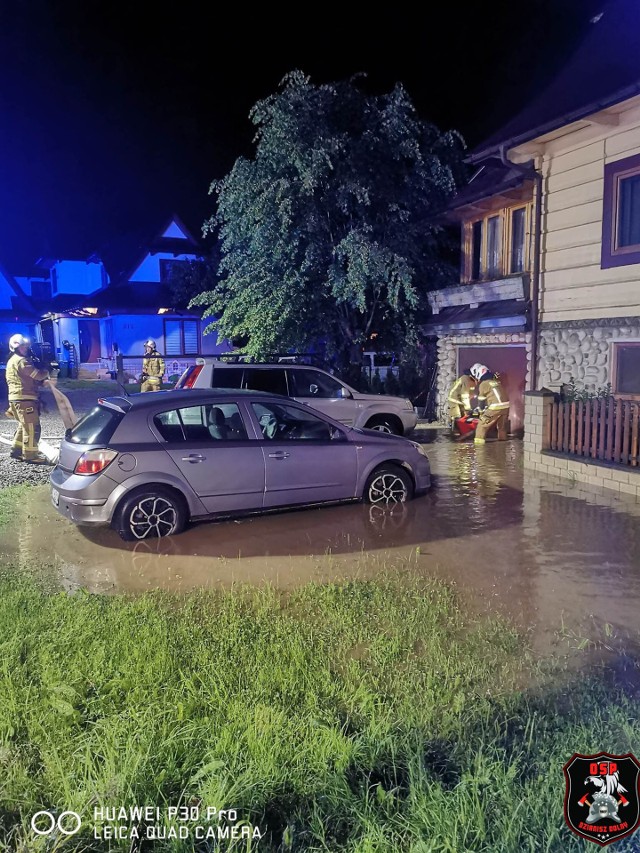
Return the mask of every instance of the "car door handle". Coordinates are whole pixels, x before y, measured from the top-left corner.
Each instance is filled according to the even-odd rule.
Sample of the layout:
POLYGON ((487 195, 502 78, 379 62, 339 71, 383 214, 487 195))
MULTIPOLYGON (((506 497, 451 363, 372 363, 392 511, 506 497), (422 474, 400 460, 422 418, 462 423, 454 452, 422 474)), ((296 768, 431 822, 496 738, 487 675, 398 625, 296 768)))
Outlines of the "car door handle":
POLYGON ((201 454, 190 454, 190 455, 183 457, 181 461, 189 462, 194 463, 205 460, 207 458, 201 454))
POLYGON ((281 451, 276 451, 278 452, 270 453, 268 454, 269 458, 280 459, 280 460, 288 458, 291 454, 289 452, 281 451))

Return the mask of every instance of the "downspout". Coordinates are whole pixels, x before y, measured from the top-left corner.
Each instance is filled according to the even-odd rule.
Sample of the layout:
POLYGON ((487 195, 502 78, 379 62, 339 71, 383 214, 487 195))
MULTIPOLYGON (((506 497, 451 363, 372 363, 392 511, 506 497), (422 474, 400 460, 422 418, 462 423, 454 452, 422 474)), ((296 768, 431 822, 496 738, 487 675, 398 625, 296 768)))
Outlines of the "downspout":
POLYGON ((536 390, 538 367, 538 327, 539 305, 540 262, 541 244, 542 220, 543 180, 542 172, 536 169, 534 159, 522 164, 513 163, 506 156, 506 145, 500 145, 500 159, 503 165, 521 172, 526 177, 531 177, 533 172, 535 191, 534 231, 531 290, 530 296, 531 310, 531 364, 529 386, 528 390, 536 390))

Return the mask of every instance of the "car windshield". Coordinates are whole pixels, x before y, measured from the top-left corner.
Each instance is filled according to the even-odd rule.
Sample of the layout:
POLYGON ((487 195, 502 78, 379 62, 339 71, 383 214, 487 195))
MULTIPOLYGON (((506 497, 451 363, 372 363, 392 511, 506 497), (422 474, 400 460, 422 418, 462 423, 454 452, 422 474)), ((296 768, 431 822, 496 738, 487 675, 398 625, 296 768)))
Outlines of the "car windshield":
POLYGON ((116 428, 124 416, 124 413, 101 405, 97 405, 77 422, 68 432, 66 436, 67 441, 78 444, 98 444, 103 445, 108 443, 112 437, 116 428))

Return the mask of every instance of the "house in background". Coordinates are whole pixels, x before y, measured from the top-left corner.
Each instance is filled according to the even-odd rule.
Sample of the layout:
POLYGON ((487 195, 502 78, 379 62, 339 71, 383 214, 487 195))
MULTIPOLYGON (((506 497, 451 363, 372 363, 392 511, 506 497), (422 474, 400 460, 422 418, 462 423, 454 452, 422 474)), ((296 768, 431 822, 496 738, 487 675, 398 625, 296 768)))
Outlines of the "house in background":
POLYGON ((0 362, 5 362, 9 355, 8 342, 11 336, 18 333, 32 337, 35 336, 40 316, 30 297, 30 289, 24 291, 19 281, 0 265, 0 343, 1 349, 0 362))
POLYGON ((520 434, 523 428, 525 387, 530 380, 531 340, 530 321, 531 271, 534 254, 533 223, 535 176, 533 170, 497 160, 480 164, 467 186, 459 191, 450 206, 448 218, 460 224, 461 242, 461 262, 460 285, 435 291, 428 295, 432 316, 422 328, 423 335, 437 338, 438 360, 437 384, 440 420, 447 421, 447 395, 457 376, 476 362, 484 363, 493 371, 499 372, 510 399, 510 432, 520 434))
POLYGON ((570 382, 590 393, 609 387, 617 397, 640 400, 640 30, 635 0, 611 0, 602 14, 593 19, 587 36, 549 86, 516 117, 468 155, 468 161, 476 170, 470 182, 454 199, 449 216, 461 223, 462 245, 461 285, 429 294, 432 315, 423 331, 438 338, 438 390, 441 409, 454 378, 476 359, 501 373, 506 372, 512 409, 512 431, 523 423, 523 389, 547 388, 557 392, 570 382))
POLYGON ((470 156, 477 166, 498 162, 535 171, 534 246, 531 298, 532 389, 525 394, 524 466, 640 497, 640 31, 637 0, 611 0, 593 20, 587 36, 549 86, 529 106, 470 156))
POLYGON ((579 388, 595 391, 610 384, 614 395, 640 399, 640 29, 637 3, 632 0, 612 0, 592 23, 587 37, 547 89, 517 117, 473 153, 470 160, 478 165, 501 160, 536 168, 543 191, 539 223, 539 280, 532 310, 536 369, 534 388, 545 387, 556 391, 573 379, 579 388))
POLYGON ((134 376, 140 373, 144 341, 152 337, 165 357, 168 374, 179 373, 199 354, 214 354, 233 350, 232 345, 225 341, 219 342, 216 335, 202 335, 202 324, 198 312, 177 306, 171 285, 171 277, 177 267, 202 258, 203 249, 176 215, 158 230, 148 235, 134 235, 121 239, 85 260, 40 259, 37 271, 18 281, 39 315, 35 338, 49 344, 54 355, 63 367, 73 361, 81 375, 92 376, 115 370, 115 354, 123 355, 125 370, 134 376))

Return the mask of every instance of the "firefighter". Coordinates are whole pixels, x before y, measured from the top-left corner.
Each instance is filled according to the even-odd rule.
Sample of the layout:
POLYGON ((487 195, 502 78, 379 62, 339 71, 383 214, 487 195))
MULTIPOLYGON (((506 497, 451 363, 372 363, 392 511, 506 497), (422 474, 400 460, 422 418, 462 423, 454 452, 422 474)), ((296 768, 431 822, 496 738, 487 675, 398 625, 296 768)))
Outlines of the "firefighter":
POLYGON ((14 435, 10 458, 33 464, 50 464, 46 457, 39 452, 38 445, 41 436, 39 390, 50 378, 49 371, 36 366, 31 357, 29 339, 19 334, 14 334, 8 342, 12 354, 7 363, 6 374, 10 417, 14 418, 18 424, 14 435))
POLYGON ((452 387, 448 395, 449 411, 449 416, 452 423, 458 418, 470 415, 473 408, 471 401, 472 396, 476 394, 476 383, 475 379, 471 374, 469 369, 458 378, 452 387))
POLYGON ((498 440, 507 440, 507 425, 509 409, 509 401, 497 373, 493 373, 484 365, 476 363, 470 369, 472 375, 479 384, 478 391, 478 400, 481 410, 480 419, 474 437, 474 444, 484 444, 488 431, 496 427, 498 440))
POLYGON ((142 368, 141 385, 140 392, 148 392, 161 390, 162 379, 165 371, 165 363, 163 358, 160 353, 156 350, 156 342, 152 339, 148 339, 144 344, 144 355, 142 368))

